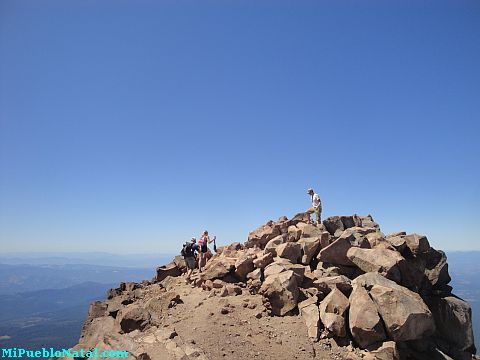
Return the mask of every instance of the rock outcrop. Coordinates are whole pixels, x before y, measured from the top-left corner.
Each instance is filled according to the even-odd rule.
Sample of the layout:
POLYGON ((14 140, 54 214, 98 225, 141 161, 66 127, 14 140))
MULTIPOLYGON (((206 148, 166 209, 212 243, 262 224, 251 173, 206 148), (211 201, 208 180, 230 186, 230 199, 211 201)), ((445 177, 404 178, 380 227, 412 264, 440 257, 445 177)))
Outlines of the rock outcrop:
MULTIPOLYGON (((208 262, 204 272, 192 276, 194 289, 205 293, 205 299, 218 305, 219 314, 227 316, 236 310, 224 304, 223 299, 242 297, 243 311, 254 311, 254 321, 261 321, 266 317, 282 317, 285 324, 299 318, 305 327, 305 333, 314 348, 335 339, 348 354, 344 358, 357 359, 471 359, 476 350, 473 338, 471 308, 466 302, 452 294, 446 256, 443 252, 433 248, 426 236, 399 232, 385 236, 371 216, 335 216, 325 219, 321 225, 310 225, 307 214, 299 213, 291 219, 282 216, 278 221, 270 221, 249 233, 246 244, 235 243, 221 248, 208 262)), ((77 347, 113 349, 118 343, 138 359, 161 359, 155 350, 155 344, 161 344, 166 359, 209 359, 209 352, 191 343, 187 343, 173 330, 166 328, 174 311, 185 306, 182 297, 177 291, 185 266, 181 258, 177 257, 169 264, 158 268, 154 280, 141 283, 122 283, 119 288, 110 290, 106 301, 92 303, 77 347)), ((224 351, 223 357, 238 357, 224 351)), ((280 352, 276 358, 284 359, 280 352)))

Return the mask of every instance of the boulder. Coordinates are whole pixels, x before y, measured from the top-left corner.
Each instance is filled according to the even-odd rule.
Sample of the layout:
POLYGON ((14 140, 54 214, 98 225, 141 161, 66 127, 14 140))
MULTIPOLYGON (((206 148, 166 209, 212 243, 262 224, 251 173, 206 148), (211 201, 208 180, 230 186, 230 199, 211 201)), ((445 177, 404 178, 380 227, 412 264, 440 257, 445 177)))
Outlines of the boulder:
POLYGON ((388 249, 396 252, 396 248, 392 246, 392 244, 387 241, 383 235, 379 232, 373 232, 366 235, 366 238, 370 245, 370 248, 377 248, 388 249))
POLYGON ((286 271, 286 269, 284 265, 274 262, 265 267, 264 272, 264 277, 266 278, 272 275, 276 275, 284 271, 286 271))
POLYGON ((248 274, 247 275, 247 279, 250 280, 261 280, 262 278, 262 269, 256 269, 254 270, 248 274))
POLYGON ((370 228, 374 228, 379 230, 380 228, 379 224, 374 221, 372 216, 371 215, 363 216, 354 215, 356 224, 358 224, 357 226, 370 228))
POLYGON ((426 276, 432 287, 436 288, 440 287, 449 283, 451 279, 449 274, 448 269, 447 257, 443 251, 438 251, 432 248, 431 248, 426 252, 422 256, 425 261, 425 267, 424 272, 426 276))
POLYGON ((335 288, 323 299, 319 306, 320 318, 325 328, 331 333, 336 336, 341 337, 346 337, 345 319, 346 311, 348 310, 349 304, 348 298, 339 290, 335 288))
POLYGON ((303 238, 298 241, 298 244, 300 244, 301 250, 301 263, 305 265, 309 265, 310 264, 312 259, 317 255, 318 255, 318 251, 320 250, 320 238, 303 238))
POLYGON ((234 264, 235 259, 222 258, 218 257, 218 258, 213 259, 205 266, 205 270, 200 274, 200 277, 203 281, 208 280, 221 279, 232 271, 233 271, 235 267, 235 262, 234 264))
POLYGON ((254 270, 253 259, 254 261, 254 256, 249 254, 246 254, 239 258, 235 263, 235 276, 240 280, 245 282, 247 274, 254 270))
POLYGON ((310 267, 299 264, 294 264, 289 263, 282 265, 287 270, 291 270, 293 271, 297 281, 297 284, 302 284, 307 268, 310 269, 308 268, 310 267))
POLYGON ((388 336, 395 341, 415 340, 432 334, 435 329, 435 325, 432 314, 423 300, 418 294, 390 280, 375 272, 370 272, 359 276, 352 281, 352 286, 362 286, 366 288, 377 307, 377 311, 384 322, 388 336))
POLYGON ((372 344, 386 340, 386 334, 375 304, 370 297, 365 289, 361 286, 355 286, 349 298, 350 303, 349 314, 349 328, 354 339, 363 350, 372 344))
POLYGON ((277 255, 282 258, 288 259, 289 261, 293 263, 297 263, 300 259, 302 254, 301 251, 301 245, 298 243, 287 242, 282 244, 278 245, 276 249, 277 255))
POLYGON ((298 213, 295 215, 293 217, 289 222, 291 225, 295 225, 299 223, 305 223, 309 222, 310 218, 310 216, 308 213, 304 212, 300 213, 298 213))
POLYGON ((319 309, 317 305, 317 298, 318 297, 314 296, 298 304, 298 307, 300 314, 306 323, 308 336, 312 341, 317 341, 319 338, 319 328, 320 324, 319 309))
POLYGON ((267 299, 273 314, 283 316, 292 310, 296 308, 298 300, 299 292, 296 278, 293 271, 289 270, 278 274, 267 277, 258 292, 261 294, 267 299))
POLYGON ((326 247, 331 244, 332 240, 329 232, 327 231, 323 231, 320 238, 320 245, 322 249, 326 247))
POLYGON ((287 230, 287 241, 292 242, 298 241, 300 238, 302 234, 302 230, 296 226, 294 225, 290 225, 287 230))
POLYGON ((329 294, 332 290, 337 289, 347 296, 349 296, 351 292, 352 288, 351 281, 346 276, 340 275, 335 276, 323 277, 313 281, 313 286, 325 294, 329 294))
POLYGON ((247 241, 245 245, 247 247, 257 247, 263 249, 266 244, 272 239, 281 234, 281 229, 280 225, 273 222, 274 221, 270 221, 255 230, 249 233, 247 241))
POLYGON ((339 230, 343 231, 345 229, 344 225, 341 220, 340 216, 333 216, 328 218, 323 221, 323 224, 328 232, 332 235, 333 235, 339 230))
POLYGON ((320 251, 317 257, 318 261, 331 263, 336 265, 337 264, 350 266, 354 265, 348 258, 346 255, 348 250, 351 248, 351 244, 347 239, 343 238, 339 238, 321 250, 320 251))
POLYGON ((173 262, 176 266, 182 273, 186 271, 186 264, 183 256, 179 255, 178 255, 174 257, 173 262))
POLYGON ((434 317, 438 336, 451 343, 459 350, 468 352, 472 354, 476 353, 473 334, 472 323, 472 314, 470 305, 466 302, 459 298, 454 296, 450 296, 443 298, 435 297, 431 297, 426 300, 434 317))
POLYGON ((406 245, 410 250, 415 255, 426 252, 430 249, 430 246, 427 237, 422 235, 414 234, 410 234, 412 235, 407 235, 402 238, 406 241, 406 245))
POLYGON ((268 253, 263 255, 262 255, 254 260, 253 261, 254 266, 257 268, 262 269, 264 268, 272 262, 274 257, 272 253, 268 253))
POLYGON ((353 247, 347 251, 347 258, 364 272, 377 272, 389 279, 390 279, 400 284, 402 278, 401 273, 401 269, 406 269, 406 260, 398 252, 386 249, 379 248, 373 249, 364 249, 353 247))
POLYGON ((281 234, 270 240, 266 245, 264 249, 264 253, 266 254, 268 253, 272 253, 274 257, 277 256, 277 247, 281 244, 285 243, 287 240, 287 235, 285 234, 281 234))
POLYGON ((323 231, 322 229, 314 225, 306 223, 299 223, 295 226, 301 230, 302 238, 320 238, 321 235, 323 231))
POLYGON ((396 236, 388 237, 387 236, 386 241, 392 245, 398 252, 403 253, 407 246, 404 236, 400 236, 396 236))
POLYGON ((157 267, 156 272, 156 276, 155 281, 159 282, 163 280, 168 276, 177 277, 175 276, 180 276, 182 273, 175 263, 176 262, 174 262, 169 263, 169 264, 157 267))
POLYGON ((145 309, 134 305, 130 305, 123 309, 121 309, 117 315, 116 319, 121 329, 124 333, 128 333, 134 330, 142 330, 146 328, 149 324, 150 320, 150 316, 149 312, 145 309))
POLYGON ((403 341, 419 339, 433 334, 435 330, 435 325, 432 314, 419 295, 405 288, 399 290, 393 287, 388 287, 380 285, 374 285, 369 292, 385 325, 389 337, 395 341, 403 341))
POLYGON ((369 349, 369 353, 363 358, 366 360, 400 360, 400 354, 394 341, 388 341, 373 345, 369 349))

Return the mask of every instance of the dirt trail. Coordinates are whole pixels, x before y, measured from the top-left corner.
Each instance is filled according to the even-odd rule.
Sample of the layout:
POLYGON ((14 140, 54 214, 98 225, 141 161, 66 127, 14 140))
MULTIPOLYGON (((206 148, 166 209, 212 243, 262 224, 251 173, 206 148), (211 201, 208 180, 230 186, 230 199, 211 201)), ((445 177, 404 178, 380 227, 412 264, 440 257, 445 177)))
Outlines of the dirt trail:
POLYGON ((308 340, 305 324, 300 316, 273 317, 267 316, 262 303, 262 296, 245 294, 220 298, 216 297, 209 297, 209 292, 187 285, 180 276, 171 283, 171 287, 180 295, 183 302, 169 309, 163 325, 174 329, 184 344, 192 344, 201 349, 211 359, 260 359, 264 360, 311 359, 345 359, 351 353, 345 348, 340 348, 333 340, 327 339, 322 340, 318 343, 313 343, 308 340))

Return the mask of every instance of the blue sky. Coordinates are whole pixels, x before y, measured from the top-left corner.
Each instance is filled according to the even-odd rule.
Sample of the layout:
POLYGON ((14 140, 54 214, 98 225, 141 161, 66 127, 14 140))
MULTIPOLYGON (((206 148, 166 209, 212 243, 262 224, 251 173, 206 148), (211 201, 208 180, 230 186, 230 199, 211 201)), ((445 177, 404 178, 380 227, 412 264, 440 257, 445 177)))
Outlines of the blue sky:
POLYGON ((447 250, 480 250, 477 222, 480 215, 480 65, 480 2, 476 1, 138 1, 71 1, 1 0, 0 13, 0 251, 106 251, 118 253, 178 252, 182 242, 208 228, 223 243, 246 240, 248 232, 271 218, 294 214, 310 206, 306 188, 314 187, 323 199, 324 215, 372 214, 386 233, 399 230, 426 234, 434 247, 447 250))

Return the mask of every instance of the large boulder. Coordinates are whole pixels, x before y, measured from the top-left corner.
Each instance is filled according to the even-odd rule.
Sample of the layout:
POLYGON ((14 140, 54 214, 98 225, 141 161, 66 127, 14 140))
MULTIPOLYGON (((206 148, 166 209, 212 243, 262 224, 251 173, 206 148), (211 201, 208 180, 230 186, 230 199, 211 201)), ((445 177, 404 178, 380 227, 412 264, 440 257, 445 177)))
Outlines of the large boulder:
POLYGON ((351 266, 354 265, 348 258, 346 255, 348 250, 351 248, 351 244, 347 239, 343 238, 339 238, 321 250, 320 251, 317 257, 318 260, 322 262, 327 262, 327 263, 351 266))
POLYGON ((416 340, 433 334, 435 330, 435 324, 432 314, 419 295, 405 288, 402 290, 375 284, 369 293, 376 305, 379 313, 385 325, 390 338, 397 342, 398 341, 416 340))
POLYGON ((338 231, 343 231, 345 228, 340 217, 341 216, 333 216, 328 218, 323 221, 323 224, 327 231, 332 235, 333 235, 338 231))
POLYGON ((390 280, 375 272, 371 272, 359 276, 351 282, 353 287, 362 286, 368 290, 371 298, 377 306, 377 310, 384 323, 387 333, 392 340, 396 341, 403 341, 419 339, 423 337, 431 335, 435 330, 435 323, 431 312, 420 296, 416 293, 390 280))
POLYGON ((317 297, 313 296, 302 302, 298 304, 298 308, 301 315, 305 322, 307 327, 307 331, 309 338, 313 341, 317 341, 319 337, 319 328, 320 324, 319 309, 317 305, 317 297))
POLYGON ((389 279, 390 279, 400 284, 402 278, 402 274, 401 270, 405 268, 406 264, 405 258, 402 257, 398 252, 382 248, 370 249, 365 249, 353 247, 347 251, 347 258, 351 261, 363 271, 366 272, 377 272, 389 279))
POLYGON ((361 348, 366 348, 373 343, 384 341, 386 337, 385 331, 383 326, 375 304, 370 297, 365 289, 361 286, 355 286, 349 298, 350 303, 349 314, 349 328, 354 339, 361 348))
POLYGON ((264 253, 266 254, 268 253, 272 253, 274 257, 277 256, 277 247, 287 241, 287 234, 281 234, 270 240, 266 245, 264 249, 264 253))
POLYGON ((298 241, 300 238, 302 234, 302 230, 296 226, 294 225, 290 225, 287 230, 287 241, 292 242, 298 241))
POLYGON ((321 235, 323 231, 322 229, 314 225, 306 223, 299 223, 295 226, 300 229, 302 234, 301 236, 304 238, 319 238, 321 235))
POLYGON ((249 233, 247 241, 245 244, 246 247, 258 247, 263 249, 268 242, 272 239, 281 234, 281 225, 273 222, 274 221, 270 221, 263 225, 253 231, 249 233))
POLYGON ((117 323, 119 324, 121 329, 124 333, 128 333, 135 330, 143 330, 149 325, 150 321, 150 313, 145 309, 135 305, 130 305, 125 308, 120 310, 116 318, 117 323))
POLYGON ((427 252, 430 248, 430 246, 427 237, 423 235, 414 234, 410 234, 403 237, 406 243, 406 245, 412 253, 416 255, 427 252))
POLYGON ((472 325, 472 314, 470 305, 466 302, 459 298, 454 296, 449 296, 444 298, 434 297, 428 298, 427 302, 434 317, 438 336, 442 338, 446 341, 452 344, 459 350, 475 354, 476 352, 474 341, 472 325))
POLYGON ((231 272, 235 269, 235 259, 231 258, 222 258, 218 257, 211 260, 206 266, 204 271, 200 274, 200 278, 204 281, 207 280, 211 280, 218 279, 222 278, 231 272))
POLYGON ((405 252, 404 251, 407 247, 406 241, 404 237, 404 235, 396 235, 394 236, 388 236, 386 239, 386 241, 392 245, 395 249, 401 253, 405 252))
POLYGON ((303 238, 298 241, 298 243, 301 248, 301 263, 305 265, 309 265, 310 264, 312 259, 317 255, 320 248, 320 238, 303 238))
POLYGON ((298 300, 299 292, 296 278, 293 270, 288 270, 275 275, 272 275, 266 278, 259 291, 268 301, 272 313, 276 315, 283 316, 292 310, 296 308, 298 300))
POLYGON ((425 268, 424 273, 430 283, 434 288, 438 288, 448 284, 451 279, 449 274, 448 269, 447 257, 443 251, 438 251, 432 248, 431 248, 421 256, 425 259, 425 268))
POLYGON ((265 267, 264 272, 264 277, 266 278, 272 275, 276 275, 282 272, 286 271, 286 269, 285 265, 275 262, 273 262, 265 267))
POLYGON ((322 277, 317 279, 313 281, 313 286, 322 292, 322 293, 326 294, 330 293, 334 289, 338 289, 347 296, 351 294, 352 287, 350 279, 345 276, 341 275, 333 276, 322 277))
POLYGON ((320 316, 323 324, 328 331, 334 335, 340 337, 346 337, 345 317, 349 306, 349 302, 347 297, 339 290, 335 288, 323 299, 319 306, 320 316))
POLYGON ((288 259, 289 261, 293 263, 297 263, 300 259, 302 255, 301 248, 301 244, 292 242, 288 242, 278 245, 276 249, 277 255, 282 258, 288 259))
POLYGON ((246 254, 241 257, 235 262, 235 276, 239 279, 243 281, 247 280, 246 279, 247 274, 253 271, 254 269, 254 263, 253 265, 254 256, 250 254, 246 254))
POLYGON ((173 262, 169 263, 169 264, 157 267, 156 272, 156 276, 155 281, 160 282, 166 278, 168 276, 174 277, 179 276, 182 274, 181 270, 179 269, 175 263, 176 262, 173 262))
MULTIPOLYGON (((386 342, 374 344, 369 347, 369 351, 363 359, 366 360, 401 360, 400 352, 398 351, 396 343, 393 341, 384 341, 386 342)), ((447 360, 449 359, 443 358, 434 358, 433 360, 447 360)), ((421 357, 426 360, 426 359, 430 360, 430 357, 421 357)))
POLYGON ((273 262, 273 257, 274 259, 273 253, 268 253, 258 257, 254 260, 253 261, 254 266, 257 268, 262 269, 266 267, 268 265, 273 262))

